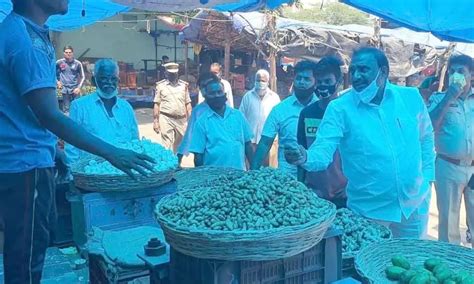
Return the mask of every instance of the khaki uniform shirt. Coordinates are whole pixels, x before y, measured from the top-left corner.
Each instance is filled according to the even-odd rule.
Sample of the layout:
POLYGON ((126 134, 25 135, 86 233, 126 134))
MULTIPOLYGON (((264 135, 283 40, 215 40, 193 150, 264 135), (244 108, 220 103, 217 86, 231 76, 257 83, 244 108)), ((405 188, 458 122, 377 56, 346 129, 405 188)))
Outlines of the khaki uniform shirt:
MULTIPOLYGON (((436 152, 454 159, 470 161, 474 159, 473 143, 474 137, 474 94, 470 93, 464 100, 460 98, 450 103, 447 111, 439 129, 435 133, 435 138, 436 152)), ((431 111, 442 101, 445 96, 445 93, 435 93, 430 97, 428 105, 428 110, 431 111)))
POLYGON ((186 116, 186 105, 191 102, 188 89, 188 83, 182 80, 178 80, 177 84, 173 84, 166 79, 157 83, 155 95, 154 102, 160 104, 160 112, 169 116, 178 118, 186 116))

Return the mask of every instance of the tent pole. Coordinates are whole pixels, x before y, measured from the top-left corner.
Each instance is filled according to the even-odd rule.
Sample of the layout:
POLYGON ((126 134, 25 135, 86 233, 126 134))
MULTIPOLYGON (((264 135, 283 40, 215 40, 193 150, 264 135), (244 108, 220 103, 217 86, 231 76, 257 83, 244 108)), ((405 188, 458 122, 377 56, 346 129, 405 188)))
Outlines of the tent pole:
MULTIPOLYGON (((189 41, 185 40, 184 53, 184 65, 185 77, 185 81, 189 81, 188 77, 189 69, 188 71, 189 66, 188 65, 189 41)), ((186 11, 185 15, 186 13, 185 22, 187 26, 189 23, 189 19, 186 11)))
MULTIPOLYGON (((277 87, 276 67, 277 51, 276 46, 271 45, 269 46, 270 52, 269 51, 270 75, 270 89, 277 93, 278 92, 277 87)), ((275 44, 277 41, 276 36, 276 16, 275 14, 271 12, 267 12, 267 27, 270 34, 270 39, 271 43, 275 44)))
POLYGON ((176 32, 172 33, 174 34, 174 62, 177 62, 177 34, 176 32))
POLYGON ((188 54, 189 42, 187 41, 185 41, 184 50, 184 63, 185 81, 189 82, 188 81, 188 67, 189 69, 188 62, 188 54))
MULTIPOLYGON (((225 40, 224 47, 224 78, 228 80, 229 80, 230 64, 230 56, 231 46, 231 42, 230 38, 227 37, 225 40)), ((228 35, 230 35, 232 29, 231 24, 227 24, 226 27, 227 36, 228 35)))
POLYGON ((226 40, 225 44, 224 53, 224 78, 228 80, 229 79, 230 65, 230 52, 231 44, 230 40, 226 40))
POLYGON ((157 81, 163 79, 159 77, 158 59, 158 42, 157 37, 158 39, 157 30, 157 22, 155 19, 154 24, 154 31, 153 36, 155 52, 155 67, 156 79, 157 81))
POLYGON ((456 43, 451 42, 448 46, 444 53, 442 54, 440 62, 442 66, 441 71, 439 78, 439 81, 438 92, 442 91, 444 87, 445 78, 446 76, 449 59, 456 46, 456 43))

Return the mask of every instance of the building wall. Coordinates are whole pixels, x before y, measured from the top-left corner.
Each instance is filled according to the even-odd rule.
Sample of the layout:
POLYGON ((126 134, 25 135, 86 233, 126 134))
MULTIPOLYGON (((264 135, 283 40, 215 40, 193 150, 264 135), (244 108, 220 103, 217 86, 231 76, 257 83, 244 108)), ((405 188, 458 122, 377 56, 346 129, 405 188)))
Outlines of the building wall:
MULTIPOLYGON (((108 22, 97 23, 77 30, 59 33, 53 36, 56 45, 57 55, 58 59, 62 57, 62 50, 65 45, 70 45, 74 47, 75 55, 79 56, 89 48, 91 49, 83 56, 96 58, 107 57, 111 57, 119 61, 134 64, 135 69, 139 69, 143 68, 143 63, 142 59, 155 59, 155 50, 153 38, 146 31, 147 25, 145 21, 132 23, 108 22)), ((163 55, 168 55, 173 62, 174 59, 174 35, 161 34, 158 41, 158 60, 163 55)), ((184 46, 177 38, 177 61, 184 61, 184 46)), ((131 19, 125 15, 118 15, 106 20, 108 21, 119 21, 131 19)), ((157 22, 157 30, 168 30, 167 26, 160 22, 157 22)), ((138 15, 136 19, 141 20, 146 19, 144 15, 138 15)), ((150 22, 152 32, 155 27, 153 21, 150 22)), ((192 47, 189 51, 189 56, 192 56, 192 47)), ((150 64, 154 67, 154 63, 150 64)))

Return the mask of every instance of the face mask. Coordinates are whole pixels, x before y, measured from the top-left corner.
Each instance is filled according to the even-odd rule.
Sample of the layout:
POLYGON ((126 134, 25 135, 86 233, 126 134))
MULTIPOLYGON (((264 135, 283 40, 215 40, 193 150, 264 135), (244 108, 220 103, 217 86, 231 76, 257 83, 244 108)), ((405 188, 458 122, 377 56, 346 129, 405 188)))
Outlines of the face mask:
POLYGON ((225 104, 227 100, 226 96, 222 96, 220 97, 210 98, 206 98, 206 101, 210 108, 214 110, 218 110, 222 108, 225 104))
POLYGON ((449 85, 455 84, 459 84, 462 90, 466 85, 466 81, 464 75, 457 72, 454 72, 449 78, 449 85))
POLYGON ((267 89, 268 85, 268 83, 266 82, 256 81, 255 84, 255 89, 258 90, 263 90, 267 89))
POLYGON ((115 90, 111 93, 106 93, 101 90, 96 81, 96 91, 99 96, 100 97, 104 99, 110 99, 118 95, 118 90, 116 87, 115 90))
POLYGON ((359 97, 361 101, 367 104, 370 103, 377 94, 379 88, 377 85, 377 81, 380 74, 380 72, 378 72, 376 78, 364 89, 360 91, 359 92, 354 89, 353 90, 359 97))
POLYGON ((328 98, 333 95, 336 91, 336 85, 321 85, 323 86, 318 86, 315 91, 316 95, 321 98, 324 99, 328 98))
POLYGON ((178 73, 167 73, 167 78, 169 81, 173 81, 172 82, 177 80, 178 78, 178 73))
POLYGON ((298 98, 305 99, 312 95, 314 92, 314 87, 311 87, 307 89, 302 89, 295 86, 293 86, 294 92, 296 97, 298 98))

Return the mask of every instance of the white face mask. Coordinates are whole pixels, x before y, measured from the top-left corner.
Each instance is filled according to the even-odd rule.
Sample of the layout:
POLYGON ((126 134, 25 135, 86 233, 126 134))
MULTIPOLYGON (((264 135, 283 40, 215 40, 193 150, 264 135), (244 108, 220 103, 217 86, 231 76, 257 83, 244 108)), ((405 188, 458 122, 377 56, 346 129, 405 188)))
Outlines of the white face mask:
POLYGON ((256 81, 255 84, 255 89, 258 90, 263 90, 267 89, 268 85, 268 82, 266 82, 256 81))
POLYGON ((106 93, 101 90, 98 86, 97 81, 96 83, 96 91, 99 96, 100 97, 104 99, 110 99, 118 95, 118 91, 117 87, 112 93, 106 93))
POLYGON ((379 86, 377 86, 377 81, 379 77, 380 73, 380 70, 377 74, 376 78, 364 89, 360 91, 356 91, 354 88, 353 91, 356 95, 358 95, 361 101, 367 104, 371 102, 375 96, 376 96, 379 89, 379 86))

